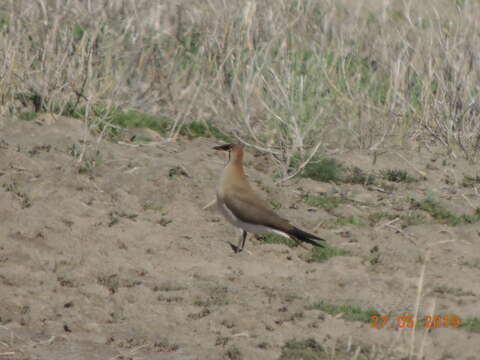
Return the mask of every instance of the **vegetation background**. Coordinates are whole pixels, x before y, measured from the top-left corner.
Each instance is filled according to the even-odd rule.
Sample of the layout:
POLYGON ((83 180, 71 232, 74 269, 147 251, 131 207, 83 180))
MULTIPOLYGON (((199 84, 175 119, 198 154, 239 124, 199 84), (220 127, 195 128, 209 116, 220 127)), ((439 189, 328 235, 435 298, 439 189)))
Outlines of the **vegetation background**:
POLYGON ((480 179, 476 166, 480 148, 480 0, 201 0, 2 0, 0 8, 0 359, 80 359, 86 356, 115 359, 314 359, 475 359, 479 351, 480 179), (204 207, 211 199, 224 161, 211 151, 214 142, 235 141, 247 145, 246 166, 252 181, 274 208, 300 226, 327 238, 327 248, 303 249, 282 238, 270 236, 248 240, 246 252, 233 256, 226 240, 233 238, 233 229, 204 207), (462 318, 461 328, 409 329, 393 322, 389 329, 372 329, 373 315, 407 316, 419 323, 428 314, 462 318))
POLYGON ((8 0, 0 4, 0 114, 17 114, 29 119, 42 111, 87 118, 92 126, 148 126, 173 139, 192 122, 194 132, 217 131, 273 154, 284 174, 299 165, 313 153, 345 149, 366 149, 377 152, 383 148, 440 145, 451 155, 476 159, 480 144, 478 91, 479 83, 479 2, 466 0, 404 1, 377 0, 355 1, 270 0, 260 1, 152 1, 8 0))

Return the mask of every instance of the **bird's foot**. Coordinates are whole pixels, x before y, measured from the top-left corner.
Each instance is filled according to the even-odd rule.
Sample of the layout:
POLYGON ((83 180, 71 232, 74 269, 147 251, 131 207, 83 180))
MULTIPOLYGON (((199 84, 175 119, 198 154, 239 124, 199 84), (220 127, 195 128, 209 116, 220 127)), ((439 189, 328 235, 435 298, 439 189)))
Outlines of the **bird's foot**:
POLYGON ((243 249, 236 245, 230 242, 228 242, 230 246, 234 252, 235 253, 240 253, 243 249))
POLYGON ((228 242, 228 243, 236 255, 237 254, 244 251, 248 254, 251 255, 253 254, 249 251, 247 250, 244 250, 244 248, 240 248, 239 246, 232 244, 234 243, 228 242))

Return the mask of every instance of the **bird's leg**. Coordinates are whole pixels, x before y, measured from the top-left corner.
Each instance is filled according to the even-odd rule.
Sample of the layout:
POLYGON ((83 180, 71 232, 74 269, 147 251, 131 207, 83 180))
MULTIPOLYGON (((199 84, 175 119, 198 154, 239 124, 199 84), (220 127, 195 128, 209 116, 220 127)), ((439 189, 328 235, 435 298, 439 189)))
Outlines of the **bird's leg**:
POLYGON ((234 244, 228 241, 228 242, 232 249, 235 253, 238 253, 242 251, 244 247, 247 234, 247 232, 243 230, 241 230, 238 245, 234 245, 234 244))
POLYGON ((242 234, 241 235, 240 240, 237 247, 237 252, 241 252, 243 249, 244 248, 247 235, 247 232, 244 230, 242 230, 242 234))

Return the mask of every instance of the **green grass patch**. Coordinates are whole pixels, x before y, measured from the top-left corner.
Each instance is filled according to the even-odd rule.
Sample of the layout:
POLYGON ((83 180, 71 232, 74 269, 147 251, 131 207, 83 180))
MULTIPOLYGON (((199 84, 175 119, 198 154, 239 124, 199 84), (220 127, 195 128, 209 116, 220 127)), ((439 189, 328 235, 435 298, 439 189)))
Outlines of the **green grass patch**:
POLYGON ((147 200, 143 205, 143 210, 147 211, 148 210, 157 211, 155 212, 160 212, 162 216, 167 215, 168 211, 165 210, 163 206, 151 200, 147 200))
POLYGON ((480 258, 479 257, 472 259, 473 260, 463 262, 462 265, 472 268, 479 269, 480 271, 480 258))
POLYGON ((338 225, 342 226, 345 225, 351 225, 360 226, 364 225, 363 221, 358 217, 354 215, 350 215, 348 216, 338 216, 335 221, 335 224, 338 225))
POLYGON ((126 128, 148 128, 156 131, 163 135, 166 135, 173 125, 173 120, 166 117, 156 116, 151 115, 136 111, 129 111, 125 112, 119 112, 112 115, 110 122, 114 125, 126 128))
POLYGON ((282 352, 278 360, 350 360, 354 359, 359 360, 367 360, 368 357, 364 355, 364 351, 356 354, 345 345, 340 345, 335 347, 335 351, 332 351, 329 347, 329 351, 326 349, 313 338, 310 338, 302 340, 292 339, 287 341, 282 348, 282 352))
POLYGON ((306 195, 304 198, 304 202, 308 205, 329 210, 336 208, 341 205, 347 202, 348 200, 344 198, 325 196, 306 195))
POLYGON ((347 256, 351 254, 349 250, 326 246, 324 247, 313 247, 307 259, 308 262, 324 262, 333 257, 338 256, 347 256))
POLYGON ((413 182, 418 181, 417 179, 404 170, 396 169, 387 169, 381 171, 380 174, 383 179, 388 180, 386 181, 401 183, 399 182, 409 183, 413 182))
POLYGON ((368 57, 359 56, 358 53, 353 52, 346 54, 344 58, 340 58, 337 62, 336 66, 339 75, 337 79, 339 86, 345 91, 353 91, 367 94, 371 101, 377 105, 383 105, 386 103, 389 86, 389 74, 379 66, 375 60, 368 57))
MULTIPOLYGON (((308 262, 322 262, 326 261, 331 258, 337 256, 347 256, 351 254, 349 250, 331 247, 326 246, 324 247, 313 247, 306 257, 307 258, 303 258, 308 262)), ((259 240, 266 244, 280 244, 285 245, 291 248, 296 247, 299 245, 296 241, 276 234, 267 234, 256 236, 259 240)))
POLYGON ((7 183, 2 185, 6 192, 9 192, 14 194, 16 198, 20 201, 22 209, 23 208, 29 208, 32 204, 30 197, 24 192, 20 190, 17 183, 13 182, 14 183, 7 183))
MULTIPOLYGON (((109 108, 104 105, 98 104, 90 108, 89 117, 103 119, 107 122, 122 128, 148 128, 158 132, 164 136, 168 135, 174 125, 174 120, 164 116, 152 115, 135 110, 121 111, 109 108)), ((227 142, 231 142, 231 138, 222 133, 211 121, 194 121, 183 124, 180 130, 180 134, 189 138, 204 137, 213 137, 227 142)), ((87 108, 71 101, 64 106, 54 105, 51 111, 66 116, 76 118, 84 118, 87 114, 87 108)), ((34 119, 38 116, 38 112, 24 112, 18 117, 23 120, 30 120, 34 119)), ((42 110, 47 111, 47 109, 42 110)))
MULTIPOLYGON (((324 159, 315 160, 309 163, 305 168, 301 175, 301 176, 324 182, 345 183, 351 184, 370 185, 377 183, 377 175, 365 171, 355 166, 351 167, 347 167, 335 159, 329 158, 322 158, 324 159)), ((399 182, 409 183, 419 181, 404 170, 394 169, 388 169, 380 171, 380 178, 392 182, 401 183, 399 182)))
POLYGON ((152 138, 145 136, 134 136, 133 138, 133 142, 137 144, 147 144, 152 142, 153 140, 152 138))
POLYGON ((38 113, 32 112, 24 112, 20 114, 18 116, 20 120, 29 121, 36 119, 38 117, 38 113))
POLYGON ((302 177, 309 178, 317 181, 338 183, 342 181, 343 175, 343 168, 340 162, 332 158, 323 158, 321 159, 313 160, 307 164, 301 174, 302 177))
POLYGON ((272 199, 269 202, 273 209, 276 210, 280 209, 282 205, 281 204, 281 203, 272 199))
POLYGON ((226 358, 230 360, 243 360, 244 358, 243 354, 241 352, 237 346, 233 345, 225 352, 225 354, 226 358))
POLYGON ((435 219, 447 224, 453 226, 459 225, 461 222, 459 218, 451 212, 440 205, 442 204, 430 197, 428 197, 420 201, 414 202, 415 207, 428 213, 435 219))
MULTIPOLYGON (((113 114, 110 122, 115 125, 126 128, 148 128, 156 131, 164 136, 168 135, 174 125, 174 121, 170 118, 159 116, 155 116, 140 112, 134 111, 129 111, 127 112, 120 112, 113 114)), ((213 137, 228 142, 232 140, 229 137, 225 135, 210 121, 205 122, 193 121, 189 123, 183 124, 180 130, 180 135, 185 136, 191 139, 193 138, 202 137, 208 138, 213 137)))
POLYGON ((85 157, 83 160, 82 164, 79 169, 79 174, 87 174, 92 175, 94 172, 97 166, 100 165, 103 161, 100 151, 97 150, 94 156, 85 157))
POLYGON ((473 187, 479 184, 480 184, 480 176, 478 175, 472 176, 466 175, 465 174, 462 182, 462 186, 467 187, 473 187))
POLYGON ((286 342, 282 348, 282 352, 278 360, 312 360, 329 359, 328 355, 323 348, 317 341, 312 338, 304 340, 299 340, 293 339, 286 342))
POLYGON ((475 223, 480 221, 480 210, 478 207, 473 215, 469 215, 467 214, 457 215, 442 206, 440 202, 434 199, 432 195, 428 195, 424 200, 419 201, 412 199, 412 205, 414 208, 422 210, 430 214, 433 218, 442 223, 444 223, 450 226, 458 226, 458 225, 475 223))
POLYGON ((379 316, 380 314, 376 309, 372 308, 368 308, 364 309, 357 306, 349 305, 337 305, 321 301, 308 307, 308 309, 315 309, 323 311, 331 315, 335 316, 339 314, 342 314, 341 318, 350 321, 356 321, 360 322, 369 323, 372 321, 372 316, 379 316))
POLYGON ((474 211, 476 212, 472 215, 464 214, 459 216, 460 222, 460 224, 472 224, 480 221, 480 208, 478 208, 474 211))
POLYGON ((201 306, 205 307, 214 306, 220 306, 227 305, 231 302, 228 298, 228 294, 229 290, 227 286, 215 286, 209 289, 208 288, 208 293, 206 297, 199 298, 199 297, 194 300, 193 304, 196 306, 201 306))
POLYGON ((193 121, 186 124, 181 128, 180 134, 191 138, 201 137, 210 138, 212 137, 223 141, 227 143, 231 143, 232 139, 223 133, 214 125, 212 121, 201 122, 197 121, 193 121))
POLYGON ((189 177, 189 175, 186 171, 184 167, 180 166, 175 166, 171 168, 170 167, 168 174, 169 179, 176 179, 179 177, 189 177))
MULTIPOLYGON (((309 178, 317 181, 339 183, 344 183, 366 185, 374 184, 376 180, 376 175, 368 173, 357 167, 346 167, 340 162, 332 158, 319 158, 313 160, 307 164, 301 174, 302 177, 309 178)), ((297 165, 299 161, 294 161, 293 164, 297 165)))
POLYGON ((470 317, 465 319, 461 318, 461 324, 460 328, 461 328, 466 331, 474 333, 480 333, 480 318, 478 317, 470 317))
POLYGON ((455 314, 447 314, 443 313, 436 315, 433 320, 429 315, 418 316, 420 320, 421 318, 422 325, 426 324, 432 328, 436 327, 440 328, 443 327, 447 327, 448 323, 448 328, 461 329, 468 332, 475 333, 480 333, 480 317, 468 317, 462 316, 455 314))
POLYGON ((95 117, 105 119, 109 119, 113 114, 120 113, 105 105, 100 104, 96 104, 87 109, 84 105, 82 105, 78 102, 69 102, 62 106, 57 104, 53 104, 50 109, 42 109, 46 112, 51 112, 63 115, 64 116, 81 119, 85 118, 88 114, 89 117, 95 117))
POLYGON ((285 245, 292 248, 298 246, 297 242, 291 239, 283 237, 283 236, 275 234, 266 234, 264 235, 260 235, 259 234, 258 239, 264 243, 269 244, 280 244, 285 245))
MULTIPOLYGON (((79 174, 85 174, 92 175, 97 167, 103 164, 103 157, 100 151, 98 149, 94 154, 87 152, 83 157, 78 170, 79 174)), ((72 145, 68 147, 67 152, 75 159, 79 159, 82 153, 82 145, 77 143, 73 143, 72 145)))
POLYGON ((358 184, 366 186, 367 185, 371 185, 375 183, 376 181, 376 177, 374 174, 370 174, 357 167, 352 167, 345 170, 345 174, 343 180, 342 178, 342 182, 347 183, 354 184, 358 184))
POLYGON ((380 248, 376 245, 370 249, 370 254, 368 258, 370 265, 374 266, 380 264, 382 258, 379 249, 380 248))
POLYGON ((449 285, 438 285, 433 288, 432 292, 437 295, 451 295, 457 297, 469 296, 473 296, 477 295, 474 292, 470 291, 463 290, 462 288, 447 286, 449 285))
POLYGON ((8 18, 4 17, 0 17, 0 33, 7 33, 9 28, 10 23, 8 18))

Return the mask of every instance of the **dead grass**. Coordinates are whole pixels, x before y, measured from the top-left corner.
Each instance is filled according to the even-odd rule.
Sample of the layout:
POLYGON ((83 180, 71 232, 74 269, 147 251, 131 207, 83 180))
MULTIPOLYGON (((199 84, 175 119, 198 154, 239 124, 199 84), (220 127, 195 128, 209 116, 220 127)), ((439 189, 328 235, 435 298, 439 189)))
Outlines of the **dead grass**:
MULTIPOLYGON (((454 157, 461 155, 473 160, 477 157, 480 143, 478 116, 480 105, 477 100, 479 69, 474 65, 478 41, 480 5, 475 2, 428 1, 417 3, 372 1, 352 8, 347 1, 326 2, 266 1, 261 4, 213 1, 185 5, 182 1, 171 0, 159 3, 150 0, 86 4, 79 0, 64 3, 44 0, 33 3, 21 0, 0 5, 0 114, 13 113, 27 120, 35 118, 37 113, 50 112, 85 118, 94 129, 127 126, 118 114, 147 114, 149 126, 163 132, 166 137, 230 134, 231 139, 248 144, 271 155, 285 179, 333 146, 337 149, 360 148, 376 151, 386 147, 399 146, 418 140, 420 146, 432 140, 454 157)), ((405 174, 389 174, 396 182, 405 174)))

